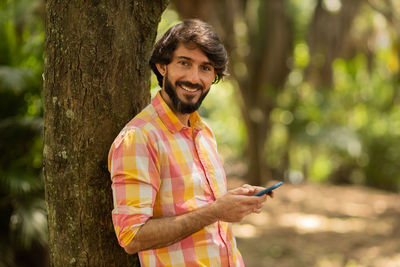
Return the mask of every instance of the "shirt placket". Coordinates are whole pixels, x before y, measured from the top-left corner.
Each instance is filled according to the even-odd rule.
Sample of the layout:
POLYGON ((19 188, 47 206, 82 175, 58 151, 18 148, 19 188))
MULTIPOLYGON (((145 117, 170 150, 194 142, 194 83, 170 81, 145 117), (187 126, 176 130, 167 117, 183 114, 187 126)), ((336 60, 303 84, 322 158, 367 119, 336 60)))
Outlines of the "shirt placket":
POLYGON ((210 176, 207 170, 207 163, 205 158, 203 154, 201 149, 200 138, 200 131, 196 130, 193 135, 194 145, 195 145, 196 153, 200 162, 204 175, 205 181, 205 185, 209 185, 208 186, 210 190, 213 201, 215 201, 216 197, 215 191, 212 185, 211 177, 210 176))
POLYGON ((226 247, 228 258, 228 262, 229 266, 235 266, 234 260, 233 257, 233 253, 234 253, 232 245, 232 240, 228 240, 227 231, 229 231, 229 227, 226 223, 226 227, 225 230, 222 226, 222 224, 219 220, 218 222, 218 228, 219 234, 226 247))
MULTIPOLYGON (((204 172, 207 183, 213 195, 212 194, 214 202, 216 198, 216 195, 210 175, 207 169, 208 163, 207 165, 206 159, 203 154, 201 146, 200 141, 201 134, 200 131, 195 131, 193 137, 195 146, 197 154, 199 158, 202 168, 204 172)), ((217 224, 218 230, 218 234, 220 238, 224 244, 226 249, 228 261, 229 266, 234 266, 233 256, 232 253, 233 253, 232 248, 229 241, 223 228, 220 221, 218 221, 217 224)))

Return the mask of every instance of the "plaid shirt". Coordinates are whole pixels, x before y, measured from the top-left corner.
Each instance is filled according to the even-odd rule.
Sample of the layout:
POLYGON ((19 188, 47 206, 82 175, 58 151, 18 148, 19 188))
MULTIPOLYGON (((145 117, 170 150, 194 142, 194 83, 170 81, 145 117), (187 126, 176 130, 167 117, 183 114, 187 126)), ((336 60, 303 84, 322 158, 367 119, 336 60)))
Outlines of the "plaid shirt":
MULTIPOLYGON (((185 127, 171 110, 158 93, 149 105, 131 121, 124 128, 115 140, 110 150, 109 157, 109 170, 111 174, 114 205, 112 215, 114 226, 120 245, 124 247, 131 242, 139 228, 151 217, 163 217, 174 216, 195 210, 211 203, 221 196, 226 193, 226 179, 222 164, 217 152, 215 139, 211 130, 201 119, 197 112, 190 114, 190 127, 185 127)), ((188 237, 174 244, 164 248, 138 252, 140 260, 142 266, 244 266, 242 258, 237 248, 230 224, 222 221, 217 221, 188 237)))

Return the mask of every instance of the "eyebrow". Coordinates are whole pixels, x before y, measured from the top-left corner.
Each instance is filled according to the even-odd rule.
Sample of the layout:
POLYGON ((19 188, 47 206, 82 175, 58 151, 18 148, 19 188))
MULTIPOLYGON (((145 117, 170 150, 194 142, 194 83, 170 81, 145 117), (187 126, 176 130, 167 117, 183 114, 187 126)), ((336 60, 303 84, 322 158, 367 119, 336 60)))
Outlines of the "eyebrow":
MULTIPOLYGON (((184 59, 189 61, 193 61, 193 59, 189 57, 183 56, 178 56, 175 58, 180 59, 184 59)), ((207 65, 214 66, 211 62, 207 61, 200 63, 203 65, 207 65)))

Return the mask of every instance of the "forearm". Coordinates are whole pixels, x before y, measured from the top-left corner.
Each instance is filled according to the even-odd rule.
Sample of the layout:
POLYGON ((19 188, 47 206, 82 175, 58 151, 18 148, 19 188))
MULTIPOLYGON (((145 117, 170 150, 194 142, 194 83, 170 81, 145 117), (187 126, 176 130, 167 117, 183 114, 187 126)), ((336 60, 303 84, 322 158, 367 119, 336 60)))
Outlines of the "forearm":
POLYGON ((130 254, 136 253, 143 250, 154 249, 165 247, 175 243, 194 233, 198 232, 206 226, 218 221, 215 210, 214 205, 212 204, 187 213, 172 217, 152 218, 147 221, 144 225, 142 225, 132 241, 125 247, 125 251, 130 254))
POLYGON ((262 204, 266 199, 266 195, 258 197, 252 196, 255 193, 254 188, 252 189, 242 187, 230 191, 226 194, 218 199, 213 203, 201 208, 187 213, 172 217, 154 218, 150 219, 143 225, 140 228, 133 239, 125 248, 126 253, 132 254, 142 250, 155 249, 165 247, 175 243, 199 231, 205 227, 219 220, 229 222, 237 222, 242 221, 243 217, 253 212, 260 212, 262 204))

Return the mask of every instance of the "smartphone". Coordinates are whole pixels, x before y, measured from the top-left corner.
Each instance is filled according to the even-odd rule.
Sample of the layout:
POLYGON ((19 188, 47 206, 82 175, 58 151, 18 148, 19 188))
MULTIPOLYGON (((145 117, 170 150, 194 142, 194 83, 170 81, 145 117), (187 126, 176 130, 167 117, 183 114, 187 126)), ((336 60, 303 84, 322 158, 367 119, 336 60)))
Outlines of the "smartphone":
POLYGON ((284 183, 282 182, 280 182, 276 184, 261 191, 253 195, 254 196, 262 196, 262 195, 270 193, 271 191, 279 187, 284 183))

